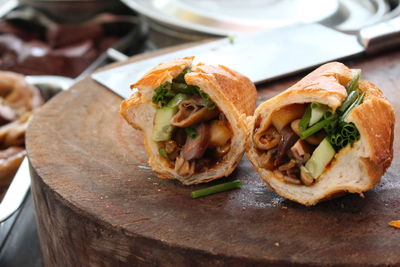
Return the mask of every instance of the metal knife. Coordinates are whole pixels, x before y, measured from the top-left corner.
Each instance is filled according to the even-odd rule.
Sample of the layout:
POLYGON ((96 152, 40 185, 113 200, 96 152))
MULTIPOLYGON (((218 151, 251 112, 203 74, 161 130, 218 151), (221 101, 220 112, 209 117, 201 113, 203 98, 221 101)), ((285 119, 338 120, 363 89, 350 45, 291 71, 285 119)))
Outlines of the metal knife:
POLYGON ((168 60, 188 56, 196 56, 196 61, 212 64, 224 64, 247 76, 255 83, 259 83, 285 76, 319 65, 326 62, 341 59, 366 53, 373 53, 392 46, 400 45, 400 17, 396 17, 389 20, 364 28, 356 34, 345 34, 319 24, 298 24, 283 28, 256 33, 237 36, 232 41, 232 38, 226 38, 158 56, 128 64, 108 70, 92 74, 92 78, 124 98, 130 97, 129 85, 135 82, 145 73, 159 63, 168 60))

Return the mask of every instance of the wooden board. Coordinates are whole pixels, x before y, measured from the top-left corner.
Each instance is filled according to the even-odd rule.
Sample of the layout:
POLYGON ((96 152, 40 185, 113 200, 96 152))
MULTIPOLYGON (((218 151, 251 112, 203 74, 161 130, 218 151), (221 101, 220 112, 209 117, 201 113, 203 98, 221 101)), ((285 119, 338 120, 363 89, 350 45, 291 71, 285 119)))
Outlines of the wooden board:
MULTIPOLYGON (((118 114, 120 98, 87 77, 71 89, 57 96, 36 114, 27 134, 27 147, 31 164, 33 182, 32 186, 42 253, 46 266, 141 266, 145 265, 186 266, 225 266, 350 265, 400 265, 400 229, 395 229, 387 225, 390 220, 400 219, 400 162, 399 119, 396 123, 395 157, 391 167, 383 178, 381 184, 361 198, 357 194, 322 203, 314 207, 305 207, 287 200, 270 191, 261 181, 247 160, 243 159, 236 171, 228 178, 220 180, 215 183, 237 179, 243 181, 244 187, 240 190, 232 191, 194 200, 189 195, 191 191, 205 186, 183 186, 178 182, 158 179, 145 163, 147 159, 143 150, 141 133, 128 126, 118 114)), ((346 62, 350 67, 363 69, 363 78, 375 82, 385 93, 395 108, 397 119, 400 111, 399 95, 400 85, 400 50, 358 61, 346 62)), ((279 93, 297 80, 301 76, 259 86, 259 102, 279 93)))

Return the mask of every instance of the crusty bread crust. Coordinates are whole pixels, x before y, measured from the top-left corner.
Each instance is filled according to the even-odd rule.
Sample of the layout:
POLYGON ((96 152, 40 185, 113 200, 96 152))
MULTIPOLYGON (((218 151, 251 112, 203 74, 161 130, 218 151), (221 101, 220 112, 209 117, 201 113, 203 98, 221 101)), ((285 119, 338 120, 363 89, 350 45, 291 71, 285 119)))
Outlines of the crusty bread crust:
POLYGON ((149 158, 149 164, 160 178, 175 179, 179 180, 184 184, 195 184, 207 182, 224 176, 228 176, 236 167, 240 161, 244 153, 245 145, 249 136, 249 129, 245 122, 247 117, 253 114, 256 103, 256 90, 254 84, 246 77, 224 66, 210 66, 201 63, 192 67, 191 71, 185 75, 185 80, 187 84, 197 86, 206 93, 207 93, 214 102, 225 115, 230 124, 233 131, 233 136, 231 140, 231 149, 221 162, 216 166, 202 173, 197 173, 190 177, 183 177, 177 174, 173 167, 163 157, 159 155, 157 144, 151 139, 153 126, 153 120, 155 113, 155 105, 150 102, 155 88, 167 81, 171 82, 173 78, 177 77, 185 68, 191 66, 193 57, 188 57, 160 64, 130 87, 139 89, 129 99, 122 101, 121 106, 120 113, 131 126, 144 132, 144 144, 146 152, 149 158))
POLYGON ((366 93, 362 104, 354 109, 349 115, 347 120, 355 124, 360 133, 360 139, 351 146, 347 146, 337 153, 329 167, 324 172, 316 183, 310 186, 288 184, 279 179, 276 174, 260 167, 258 161, 259 155, 253 141, 253 133, 257 127, 265 129, 271 125, 271 114, 276 110, 293 103, 302 103, 317 102, 325 104, 336 110, 340 105, 347 95, 344 87, 352 78, 351 71, 343 64, 335 62, 323 65, 308 75, 296 84, 277 96, 266 101, 257 108, 250 124, 251 135, 246 148, 246 155, 258 172, 264 182, 268 184, 272 190, 287 198, 305 205, 315 205, 320 201, 338 196, 348 192, 360 194, 374 187, 391 163, 393 154, 394 112, 390 104, 379 89, 371 83, 366 81, 359 81, 359 89, 366 93))

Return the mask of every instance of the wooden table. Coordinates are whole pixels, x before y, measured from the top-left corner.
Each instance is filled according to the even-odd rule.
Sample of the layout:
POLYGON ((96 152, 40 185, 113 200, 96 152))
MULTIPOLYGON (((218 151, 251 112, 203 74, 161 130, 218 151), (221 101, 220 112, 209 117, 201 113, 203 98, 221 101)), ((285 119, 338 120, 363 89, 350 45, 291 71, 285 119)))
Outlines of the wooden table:
MULTIPOLYGON (((138 266, 153 265, 176 266, 263 266, 314 265, 357 265, 361 266, 400 265, 400 229, 395 229, 387 225, 390 220, 400 219, 400 143, 398 132, 395 137, 395 157, 391 167, 375 189, 366 193, 364 199, 357 195, 350 195, 311 207, 305 207, 287 200, 270 191, 261 181, 247 160, 243 159, 236 171, 228 178, 220 180, 215 183, 239 179, 245 184, 242 189, 193 200, 189 195, 192 190, 211 185, 183 186, 178 182, 158 179, 146 165, 147 158, 143 150, 141 133, 128 126, 118 114, 120 98, 88 77, 50 101, 36 114, 27 134, 27 147, 31 164, 32 186, 42 253, 46 266, 138 266)), ((376 83, 390 100, 399 118, 400 106, 400 50, 373 57, 346 62, 350 67, 363 69, 362 77, 376 83)), ((259 98, 260 102, 280 92, 298 80, 299 76, 259 86, 259 98)), ((128 60, 130 62, 152 55, 142 55, 128 60)), ((395 125, 399 131, 399 119, 395 125)))

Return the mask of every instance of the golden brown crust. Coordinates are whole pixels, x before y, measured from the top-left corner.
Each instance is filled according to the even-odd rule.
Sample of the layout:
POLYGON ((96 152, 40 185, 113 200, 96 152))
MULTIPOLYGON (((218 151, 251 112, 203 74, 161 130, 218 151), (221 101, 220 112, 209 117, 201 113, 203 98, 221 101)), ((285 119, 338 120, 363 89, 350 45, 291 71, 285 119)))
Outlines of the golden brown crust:
POLYGON ((224 66, 210 66, 202 64, 192 66, 191 71, 184 76, 185 80, 188 84, 197 86, 208 95, 225 115, 233 130, 233 136, 231 140, 231 148, 227 155, 224 156, 224 160, 215 167, 202 173, 197 173, 190 177, 183 177, 179 176, 169 162, 158 153, 158 145, 151 138, 153 126, 153 120, 156 106, 150 102, 155 88, 167 81, 171 82, 173 78, 177 77, 187 67, 191 66, 193 57, 189 57, 181 59, 175 60, 160 64, 130 87, 139 89, 129 99, 122 101, 120 114, 127 120, 127 122, 135 128, 144 131, 144 144, 146 152, 149 157, 149 164, 160 178, 177 179, 186 184, 194 184, 207 182, 224 176, 228 176, 237 166, 244 152, 244 147, 249 135, 248 127, 244 121, 248 116, 253 114, 256 102, 256 90, 254 84, 246 77, 224 66))
MULTIPOLYGON (((322 103, 328 105, 334 110, 340 105, 347 95, 345 86, 352 78, 352 71, 342 63, 336 62, 332 62, 321 66, 306 76, 298 82, 280 94, 260 105, 261 106, 266 105, 270 105, 273 101, 277 104, 283 101, 287 98, 295 100, 298 99, 300 100, 311 95, 313 99, 321 99, 322 103)), ((296 102, 301 104, 301 101, 296 102)))
POLYGON ((235 106, 239 113, 243 113, 249 116, 253 114, 256 104, 257 93, 253 83, 245 76, 222 65, 216 66, 200 64, 196 66, 193 72, 186 76, 185 78, 188 84, 192 84, 192 82, 196 76, 200 76, 204 79, 210 80, 213 84, 214 91, 215 89, 230 102, 235 106))
POLYGON ((138 130, 142 130, 141 125, 137 124, 135 120, 128 118, 128 113, 122 111, 125 111, 129 109, 129 107, 134 106, 140 105, 141 101, 141 96, 140 92, 135 92, 130 98, 123 101, 122 100, 120 108, 121 112, 120 113, 123 118, 134 128, 138 130))
POLYGON ((379 89, 372 83, 367 81, 366 81, 360 81, 359 86, 361 91, 365 92, 365 96, 362 105, 355 108, 349 116, 349 120, 355 123, 360 133, 366 141, 371 161, 377 165, 381 166, 385 170, 390 166, 393 156, 394 125, 395 121, 394 112, 390 104, 379 89))
POLYGON ((135 88, 150 87, 156 87, 161 84, 169 78, 172 77, 177 77, 184 69, 192 64, 194 57, 184 57, 184 58, 173 60, 167 62, 161 63, 147 73, 139 80, 135 83, 131 85, 131 89, 135 88))
MULTIPOLYGON (((350 113, 347 120, 355 124, 360 133, 360 140, 336 154, 330 168, 321 175, 318 182, 311 186, 300 186, 284 183, 272 172, 264 169, 258 165, 259 156, 254 144, 252 135, 249 139, 246 149, 247 156, 260 175, 263 181, 269 185, 272 190, 287 198, 305 205, 314 205, 320 201, 336 197, 346 193, 360 193, 371 189, 376 185, 391 163, 393 156, 394 113, 390 104, 379 89, 372 83, 365 81, 359 81, 359 89, 366 93, 363 102, 350 113)), ((351 71, 341 63, 329 63, 322 66, 308 75, 298 83, 288 89, 281 94, 261 104, 256 110, 251 125, 251 136, 258 127, 269 127, 273 111, 289 104, 298 103, 306 103, 314 101, 329 105, 334 108, 339 106, 347 94, 343 86, 351 80, 351 71), (328 102, 326 98, 331 98, 328 102)))

